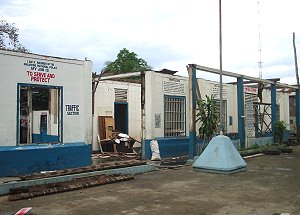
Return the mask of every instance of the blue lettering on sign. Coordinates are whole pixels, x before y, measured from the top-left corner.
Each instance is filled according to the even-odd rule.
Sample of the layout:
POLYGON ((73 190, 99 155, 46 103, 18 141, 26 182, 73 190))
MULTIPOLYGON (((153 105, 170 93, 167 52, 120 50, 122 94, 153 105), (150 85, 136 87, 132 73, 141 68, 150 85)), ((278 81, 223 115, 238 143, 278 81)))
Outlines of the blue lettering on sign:
POLYGON ((69 105, 65 105, 65 110, 67 113, 67 115, 79 115, 79 105, 71 104, 67 104, 69 105))

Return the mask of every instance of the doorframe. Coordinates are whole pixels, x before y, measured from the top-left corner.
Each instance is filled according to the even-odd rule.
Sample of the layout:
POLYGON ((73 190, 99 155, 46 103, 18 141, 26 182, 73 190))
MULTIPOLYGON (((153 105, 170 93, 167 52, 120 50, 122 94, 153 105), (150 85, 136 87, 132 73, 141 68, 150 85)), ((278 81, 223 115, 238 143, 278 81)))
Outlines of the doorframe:
MULTIPOLYGON (((128 123, 128 102, 114 102, 114 118, 116 121, 116 105, 126 105, 125 114, 126 115, 125 118, 125 133, 128 134, 128 126, 129 128, 128 123)), ((115 125, 116 126, 116 122, 115 125)), ((116 129, 116 127, 114 128, 116 129)))
MULTIPOLYGON (((19 141, 20 135, 20 91, 21 87, 36 87, 52 89, 58 89, 59 91, 59 95, 60 97, 58 101, 59 102, 58 107, 58 133, 59 143, 62 143, 63 141, 63 88, 62 86, 46 85, 35 84, 21 83, 17 83, 17 103, 16 126, 16 146, 23 145, 25 144, 20 144, 20 139, 19 141)), ((34 144, 32 143, 26 143, 29 144, 34 144)))

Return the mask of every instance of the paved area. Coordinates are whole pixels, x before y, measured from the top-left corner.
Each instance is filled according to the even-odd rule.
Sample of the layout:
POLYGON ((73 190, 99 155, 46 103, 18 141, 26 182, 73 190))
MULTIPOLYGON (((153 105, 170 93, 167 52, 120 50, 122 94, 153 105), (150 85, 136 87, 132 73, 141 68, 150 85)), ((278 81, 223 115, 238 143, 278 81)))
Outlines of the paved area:
POLYGON ((173 169, 168 168, 153 172, 137 175, 135 180, 106 185, 75 191, 39 197, 31 199, 11 202, 7 202, 7 196, 0 197, 0 214, 16 211, 23 207, 32 207, 32 214, 111 214, 115 215, 160 214, 168 215, 181 214, 207 214, 222 215, 226 214, 241 215, 275 215, 283 213, 296 215, 300 213, 300 146, 295 146, 293 154, 270 155, 247 159, 247 171, 231 175, 223 175, 198 172, 193 171, 191 165, 173 169))

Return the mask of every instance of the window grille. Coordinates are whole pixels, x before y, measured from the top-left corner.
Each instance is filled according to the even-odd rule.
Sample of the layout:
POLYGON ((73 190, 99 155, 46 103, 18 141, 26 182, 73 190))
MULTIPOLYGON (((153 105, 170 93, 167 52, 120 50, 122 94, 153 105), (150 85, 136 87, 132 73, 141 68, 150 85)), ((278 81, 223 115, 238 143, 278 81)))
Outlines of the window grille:
POLYGON ((127 91, 129 90, 125 89, 121 89, 115 88, 115 101, 118 102, 127 102, 127 91))
POLYGON ((164 130, 164 135, 165 137, 178 136, 185 136, 186 134, 186 110, 185 97, 167 96, 166 95, 164 99, 165 113, 164 119, 165 123, 164 130))

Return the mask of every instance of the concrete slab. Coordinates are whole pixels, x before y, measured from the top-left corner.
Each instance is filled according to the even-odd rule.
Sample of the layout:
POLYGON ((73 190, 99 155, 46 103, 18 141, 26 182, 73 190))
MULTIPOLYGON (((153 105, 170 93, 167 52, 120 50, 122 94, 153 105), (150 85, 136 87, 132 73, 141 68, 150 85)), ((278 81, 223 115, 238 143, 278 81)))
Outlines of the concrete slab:
POLYGON ((32 186, 51 183, 55 183, 67 181, 70 181, 76 178, 77 178, 100 175, 107 174, 105 175, 120 174, 130 174, 134 175, 157 170, 156 166, 150 165, 138 165, 140 166, 135 166, 123 168, 111 169, 99 171, 88 172, 77 174, 68 175, 53 177, 39 179, 22 181, 11 181, 7 183, 4 183, 0 184, 0 195, 4 195, 9 193, 10 189, 17 188, 32 186))
POLYGON ((237 172, 244 171, 246 167, 246 163, 234 146, 232 142, 229 137, 222 135, 217 136, 212 138, 212 139, 204 151, 193 164, 193 169, 197 171, 202 171, 216 173, 232 174, 237 172))

